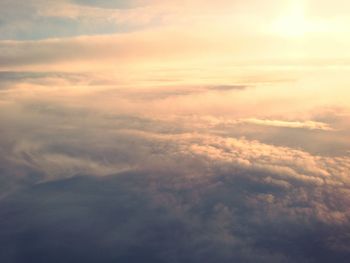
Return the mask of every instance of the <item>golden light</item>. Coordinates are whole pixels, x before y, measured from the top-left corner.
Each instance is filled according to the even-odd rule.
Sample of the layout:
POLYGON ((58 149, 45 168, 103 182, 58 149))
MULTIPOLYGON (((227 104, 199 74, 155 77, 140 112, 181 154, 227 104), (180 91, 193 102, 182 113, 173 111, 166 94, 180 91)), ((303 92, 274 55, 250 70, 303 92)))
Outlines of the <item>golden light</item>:
POLYGON ((320 26, 308 18, 306 14, 305 6, 304 1, 295 1, 295 0, 288 4, 284 11, 277 18, 273 20, 270 26, 270 32, 284 37, 290 37, 294 38, 303 37, 307 34, 312 32, 316 32, 320 30, 320 26))

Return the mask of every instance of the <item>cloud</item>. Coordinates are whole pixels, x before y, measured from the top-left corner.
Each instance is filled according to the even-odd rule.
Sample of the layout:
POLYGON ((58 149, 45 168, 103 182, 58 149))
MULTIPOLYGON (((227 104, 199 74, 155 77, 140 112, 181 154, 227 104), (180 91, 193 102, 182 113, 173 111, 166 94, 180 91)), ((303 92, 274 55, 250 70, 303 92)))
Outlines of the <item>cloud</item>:
POLYGON ((110 34, 137 31, 156 26, 164 15, 164 11, 157 8, 148 7, 142 4, 143 8, 136 3, 134 4, 128 1, 118 2, 104 1, 76 1, 74 2, 66 0, 60 2, 40 0, 30 0, 23 4, 20 0, 9 1, 5 0, 0 3, 0 12, 1 16, 0 31, 2 40, 34 40, 52 38, 61 38, 78 36, 83 35, 93 35, 110 34), (112 9, 115 7, 120 7, 123 9, 112 9), (130 8, 139 6, 138 9, 130 8), (83 5, 78 4, 77 2, 83 3, 83 5))
MULTIPOLYGON (((57 260, 67 262, 83 261, 88 262, 136 262, 141 261, 164 262, 328 262, 335 259, 339 262, 348 262, 350 242, 348 237, 350 196, 349 185, 350 157, 346 155, 331 156, 308 152, 304 150, 232 135, 226 126, 220 127, 225 118, 171 114, 164 109, 164 115, 145 110, 159 102, 135 99, 130 88, 108 93, 105 87, 82 89, 75 85, 59 86, 33 85, 3 91, 6 103, 0 105, 0 146, 1 187, 0 204, 0 251, 1 259, 8 262, 45 262, 57 260), (124 112, 121 105, 124 100, 130 101, 124 112), (110 98, 114 103, 107 105, 110 98)), ((203 85, 198 94, 189 92, 186 96, 171 95, 164 99, 168 105, 184 97, 191 101, 208 93, 222 98, 231 93, 242 95, 252 89, 218 89, 203 85)), ((5 77, 28 83, 27 75, 6 73, 5 77)), ((309 129, 298 129, 302 137, 309 129)), ((267 125, 257 125, 263 129, 267 125)))
MULTIPOLYGON (((337 158, 317 156, 303 151, 287 147, 280 147, 242 138, 229 138, 207 134, 190 132, 195 124, 189 126, 185 123, 179 125, 171 121, 98 113, 75 106, 71 108, 56 106, 52 104, 27 104, 24 109, 30 117, 31 123, 21 123, 21 118, 14 123, 14 127, 25 126, 27 133, 12 131, 10 125, 3 129, 3 134, 8 134, 11 141, 17 138, 21 138, 10 151, 14 153, 10 159, 16 163, 30 167, 51 178, 67 177, 82 173, 104 175, 127 169, 167 169, 176 167, 176 162, 182 162, 190 167, 195 164, 190 170, 196 173, 201 173, 203 167, 212 167, 209 169, 229 169, 239 167, 253 171, 257 170, 276 174, 278 181, 287 179, 299 183, 307 183, 318 185, 331 184, 336 185, 346 183, 346 172, 349 161, 347 157, 337 158), (37 125, 44 120, 49 127, 42 131, 37 129, 37 125), (84 134, 80 133, 85 123, 80 121, 85 119, 92 121, 89 126, 84 128, 84 134), (130 150, 129 144, 134 145, 130 150)), ((3 118, 3 124, 8 122, 3 118)))
MULTIPOLYGON (((7 93, 7 104, 2 105, 2 113, 0 117, 4 125, 1 130, 5 141, 18 142, 6 151, 11 153, 9 167, 16 165, 27 166, 51 178, 67 177, 82 173, 104 175, 127 169, 148 169, 152 167, 160 168, 165 164, 175 167, 176 160, 187 163, 186 159, 197 162, 197 170, 208 162, 223 163, 248 169, 269 171, 280 174, 278 180, 288 178, 292 180, 317 184, 331 183, 336 184, 339 179, 333 180, 331 175, 335 174, 345 179, 347 158, 340 159, 312 154, 302 150, 294 150, 292 146, 287 147, 276 146, 281 142, 272 140, 270 144, 255 140, 229 136, 230 131, 226 126, 220 127, 220 119, 214 118, 203 122, 202 118, 192 118, 164 116, 140 115, 144 108, 137 110, 134 115, 130 114, 131 103, 126 105, 129 113, 122 114, 122 107, 111 111, 109 107, 103 109, 96 101, 99 97, 87 90, 77 94, 75 90, 70 96, 68 89, 63 98, 52 88, 44 88, 17 90, 7 93), (31 98, 35 92, 49 95, 41 100, 31 98), (91 96, 95 98, 95 105, 91 104, 91 96), (11 116, 5 113, 12 112, 11 116), (139 164, 148 164, 146 167, 139 164)), ((130 95, 121 93, 115 93, 119 97, 130 95)), ((104 94, 102 98, 111 97, 111 94, 104 94)), ((304 132, 298 136, 305 136, 304 132)), ((191 99, 194 95, 188 95, 191 99)), ((136 100, 139 106, 140 101, 136 100)))
POLYGON ((37 86, 51 86, 58 85, 62 86, 75 85, 89 85, 91 80, 86 73, 78 73, 56 72, 41 72, 19 71, 0 71, 0 89, 5 89, 18 88, 21 86, 26 85, 34 87, 37 86))
POLYGON ((101 59, 107 62, 112 63, 117 60, 134 59, 142 60, 142 58, 160 59, 160 56, 168 56, 173 57, 181 53, 187 53, 186 50, 193 50, 197 45, 196 36, 192 37, 188 35, 177 32, 166 31, 160 34, 153 32, 134 34, 104 36, 82 37, 60 40, 59 39, 36 41, 4 41, 0 42, 1 58, 1 62, 0 66, 3 68, 16 67, 24 67, 30 65, 45 65, 65 63, 76 63, 79 61, 101 61, 101 59), (171 40, 179 34, 189 39, 185 42, 175 45, 171 40), (157 48, 162 45, 164 49, 161 51, 157 48), (170 39, 166 39, 164 35, 168 35, 170 39))
POLYGON ((13 195, 0 203, 3 227, 0 233, 1 253, 8 262, 28 262, 42 260, 49 261, 54 259, 69 262, 80 260, 95 262, 118 260, 118 262, 138 262, 141 256, 143 261, 162 262, 218 262, 229 262, 233 260, 240 262, 304 262, 312 261, 325 262, 335 258, 340 262, 347 262, 349 242, 345 232, 349 223, 344 213, 348 204, 344 203, 343 212, 332 210, 332 202, 345 199, 341 194, 326 188, 312 187, 306 185, 290 188, 274 183, 270 180, 260 181, 266 174, 259 172, 248 172, 243 169, 222 173, 218 172, 210 177, 188 177, 170 170, 162 172, 129 172, 102 178, 83 176, 36 185, 13 195))
POLYGON ((103 8, 122 9, 127 9, 139 7, 145 5, 147 5, 147 3, 151 3, 154 1, 135 0, 131 0, 127 1, 119 0, 110 1, 104 0, 100 1, 92 0, 73 0, 73 2, 77 4, 84 5, 93 6, 103 8))
POLYGON ((348 48, 348 40, 341 34, 311 34, 300 40, 268 35, 267 28, 286 6, 284 1, 189 1, 59 1, 33 0, 24 2, 4 0, 0 4, 0 39, 0 52, 0 232, 0 261, 12 263, 51 262, 257 262, 281 263, 308 262, 349 262, 350 193, 349 116, 347 81, 348 59, 343 57, 348 48), (335 54, 330 39, 338 44, 335 54), (333 58, 326 58, 323 54, 332 54, 333 58))
POLYGON ((243 90, 247 88, 247 86, 241 85, 219 85, 215 86, 209 87, 209 89, 218 91, 222 91, 239 90, 243 90))
POLYGON ((175 86, 177 85, 169 86, 164 86, 162 85, 156 88, 148 88, 138 89, 134 91, 132 90, 108 90, 104 93, 109 93, 111 94, 116 93, 119 95, 123 94, 126 97, 130 99, 137 99, 149 101, 150 100, 159 100, 170 99, 175 97, 192 96, 203 94, 210 92, 224 92, 222 93, 233 91, 241 91, 246 89, 248 87, 241 85, 209 85, 187 86, 175 86))
POLYGON ((335 130, 328 125, 328 124, 320 122, 310 121, 300 122, 296 121, 292 121, 272 120, 263 120, 251 118, 247 119, 241 121, 252 124, 263 125, 278 127, 293 128, 298 128, 316 130, 333 131, 331 130, 335 130))

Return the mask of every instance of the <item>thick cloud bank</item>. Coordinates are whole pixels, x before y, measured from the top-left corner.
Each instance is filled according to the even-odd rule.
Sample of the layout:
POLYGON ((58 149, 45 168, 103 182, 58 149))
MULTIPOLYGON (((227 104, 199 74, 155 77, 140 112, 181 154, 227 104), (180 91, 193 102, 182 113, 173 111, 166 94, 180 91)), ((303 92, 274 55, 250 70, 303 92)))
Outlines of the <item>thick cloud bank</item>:
MULTIPOLYGON (((3 137, 1 158, 2 192, 0 204, 0 255, 3 262, 17 263, 46 262, 280 262, 348 262, 350 255, 350 185, 349 181, 350 157, 312 155, 306 151, 285 146, 279 146, 241 137, 228 136, 226 127, 220 120, 187 117, 179 121, 124 115, 98 114, 85 109, 52 104, 22 102, 21 107, 24 112, 11 105, 12 116, 2 115, 6 128, 1 129, 3 137), (12 129, 22 127, 27 129, 12 129)), ((241 129, 242 121, 233 122, 229 124, 241 129)))
POLYGON ((20 192, 1 202, 1 221, 2 229, 0 235, 2 262, 233 262, 347 262, 349 258, 349 221, 340 211, 332 211, 336 205, 346 211, 349 205, 349 200, 343 200, 345 192, 334 193, 331 188, 301 185, 291 188, 285 182, 274 180, 274 174, 236 169, 234 172, 218 172, 213 176, 205 178, 187 178, 169 171, 160 173, 124 173, 102 178, 88 177, 84 176, 36 185, 20 192))

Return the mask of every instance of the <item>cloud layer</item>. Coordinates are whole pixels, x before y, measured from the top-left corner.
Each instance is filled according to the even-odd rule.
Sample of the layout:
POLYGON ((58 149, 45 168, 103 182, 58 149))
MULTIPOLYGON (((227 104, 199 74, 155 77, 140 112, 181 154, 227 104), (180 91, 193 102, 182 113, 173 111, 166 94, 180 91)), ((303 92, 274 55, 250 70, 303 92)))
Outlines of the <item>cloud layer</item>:
POLYGON ((347 56, 350 39, 346 11, 350 5, 334 1, 330 4, 313 1, 226 1, 164 1, 152 0, 119 1, 69 0, 60 1, 36 0, 1 0, 0 8, 0 262, 13 263, 68 262, 185 262, 348 263, 350 256, 350 123, 349 60, 347 56))
MULTIPOLYGON (((74 262, 78 261, 95 262, 137 262, 141 260, 149 262, 239 262, 326 262, 335 259, 339 262, 347 262, 350 252, 349 227, 350 183, 348 175, 350 170, 350 157, 312 154, 304 150, 264 143, 254 139, 228 136, 229 127, 241 128, 248 127, 241 119, 229 121, 215 117, 175 116, 165 119, 158 116, 125 115, 85 107, 82 95, 77 95, 81 104, 69 105, 71 100, 75 101, 76 93, 51 101, 34 99, 19 88, 5 91, 8 99, 1 107, 11 111, 12 115, 0 114, 2 122, 7 124, 1 128, 2 156, 1 160, 3 186, 0 204, 1 223, 4 227, 0 232, 1 258, 8 262, 74 262)), ((227 92, 247 92, 243 90, 220 90, 219 96, 227 96, 227 92)), ((141 102, 137 97, 124 91, 122 96, 141 102)), ((318 133, 315 129, 301 129, 300 131, 318 133)), ((190 92, 180 96, 193 97, 195 93, 190 92)), ((206 92, 217 93, 217 89, 208 88, 206 92)), ((327 130, 321 132, 336 133, 340 131, 327 130)), ((166 98, 176 100, 177 94, 166 98)), ((41 94, 44 88, 37 88, 41 94)), ((153 104, 158 101, 154 95, 153 104)))

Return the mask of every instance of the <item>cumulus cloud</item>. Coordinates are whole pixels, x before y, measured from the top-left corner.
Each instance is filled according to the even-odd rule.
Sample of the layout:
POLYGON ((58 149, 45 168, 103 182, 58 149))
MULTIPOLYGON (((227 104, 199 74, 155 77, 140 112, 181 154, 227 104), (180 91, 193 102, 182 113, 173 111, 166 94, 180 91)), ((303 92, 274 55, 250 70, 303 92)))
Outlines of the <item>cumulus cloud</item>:
MULTIPOLYGON (((327 176, 317 169, 309 168, 309 174, 301 178, 282 169, 272 169, 276 164, 269 167, 256 164, 254 169, 248 168, 254 164, 234 159, 232 151, 246 149, 246 155, 263 154, 273 160, 268 151, 288 152, 288 149, 274 149, 256 142, 237 141, 191 135, 170 136, 143 134, 128 131, 128 137, 134 136, 143 138, 135 149, 149 147, 142 158, 145 167, 134 171, 100 178, 84 176, 38 184, 8 197, 0 203, 2 216, 2 225, 6 225, 0 235, 2 257, 10 262, 22 262, 57 259, 68 262, 79 260, 94 262, 117 260, 121 262, 137 262, 141 259, 154 262, 218 262, 229 262, 233 260, 240 262, 326 262, 335 258, 340 262, 345 262, 349 252, 349 240, 346 233, 349 222, 348 206, 350 201, 348 186, 319 183, 327 176), (223 148, 218 156, 208 145, 223 148), (181 145, 180 151, 174 143, 168 142, 173 139, 181 145), (200 149, 194 142, 205 144, 200 149), (312 176, 320 178, 320 182, 312 180, 312 176), (256 149, 253 154, 249 148, 256 149)), ((280 160, 287 168, 304 155, 304 162, 312 162, 304 152, 291 153, 296 160, 280 160)))

